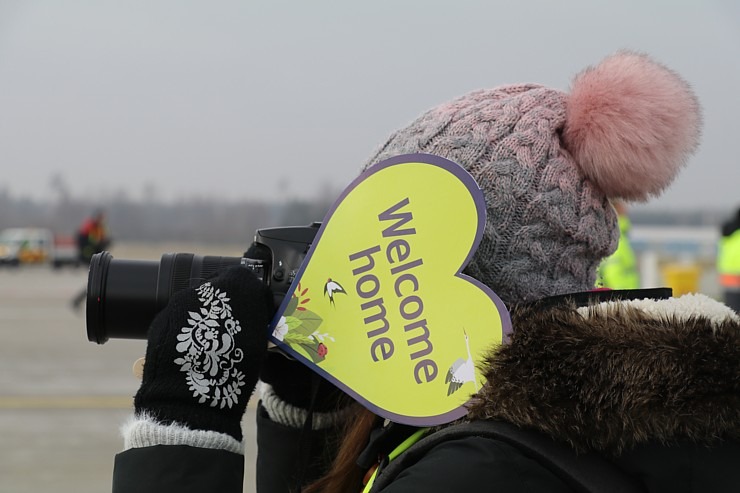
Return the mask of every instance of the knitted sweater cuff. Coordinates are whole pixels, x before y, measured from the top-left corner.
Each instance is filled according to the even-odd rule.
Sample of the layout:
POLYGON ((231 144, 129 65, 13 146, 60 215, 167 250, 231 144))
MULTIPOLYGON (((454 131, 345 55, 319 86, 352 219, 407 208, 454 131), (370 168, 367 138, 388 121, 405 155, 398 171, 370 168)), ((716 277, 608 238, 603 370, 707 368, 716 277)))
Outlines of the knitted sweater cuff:
MULTIPOLYGON (((261 381, 258 387, 262 406, 266 411, 271 420, 282 425, 293 428, 302 428, 308 416, 308 410, 291 405, 280 398, 274 391, 271 385, 261 381)), ((312 430, 320 430, 330 428, 341 424, 348 415, 348 408, 330 412, 314 412, 312 418, 312 430)))
POLYGON ((225 450, 237 454, 244 455, 244 444, 227 434, 214 431, 202 430, 192 430, 181 424, 164 425, 159 423, 150 416, 142 413, 133 417, 121 427, 121 432, 124 439, 124 450, 160 445, 185 445, 194 447, 225 450))

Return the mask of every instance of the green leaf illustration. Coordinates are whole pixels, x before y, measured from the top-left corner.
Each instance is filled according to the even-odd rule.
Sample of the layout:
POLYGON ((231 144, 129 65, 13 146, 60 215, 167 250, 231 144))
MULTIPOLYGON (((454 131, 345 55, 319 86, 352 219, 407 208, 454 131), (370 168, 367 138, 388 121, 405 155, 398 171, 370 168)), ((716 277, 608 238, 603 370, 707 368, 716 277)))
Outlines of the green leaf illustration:
POLYGON ((292 315, 294 311, 295 312, 298 305, 298 299, 296 296, 292 296, 287 306, 286 307, 284 314, 285 316, 292 315))
POLYGON ((291 331, 284 335, 283 341, 292 345, 310 345, 315 343, 315 341, 306 336, 295 331, 291 331))
POLYGON ((285 316, 285 321, 289 329, 290 330, 294 329, 298 327, 302 324, 302 320, 299 318, 292 316, 285 316))
POLYGON ((309 310, 298 310, 292 315, 301 321, 301 325, 294 329, 307 336, 318 330, 323 320, 319 315, 309 310))

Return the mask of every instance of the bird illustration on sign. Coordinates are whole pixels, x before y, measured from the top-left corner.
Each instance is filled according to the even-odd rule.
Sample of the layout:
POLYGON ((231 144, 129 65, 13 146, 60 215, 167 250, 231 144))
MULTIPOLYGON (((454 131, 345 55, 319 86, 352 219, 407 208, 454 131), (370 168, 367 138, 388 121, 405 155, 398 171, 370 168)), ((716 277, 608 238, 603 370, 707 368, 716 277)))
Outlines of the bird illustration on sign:
POLYGON ((334 295, 338 293, 347 294, 346 292, 340 283, 330 278, 329 277, 324 287, 324 295, 327 296, 328 294, 329 301, 334 307, 335 305, 334 295))
POLYGON ((474 382, 476 393, 479 389, 476 377, 474 362, 470 351, 468 334, 463 327, 463 331, 467 352, 467 359, 459 358, 455 361, 449 369, 446 376, 445 383, 449 384, 447 392, 448 396, 460 389, 466 382, 474 382))

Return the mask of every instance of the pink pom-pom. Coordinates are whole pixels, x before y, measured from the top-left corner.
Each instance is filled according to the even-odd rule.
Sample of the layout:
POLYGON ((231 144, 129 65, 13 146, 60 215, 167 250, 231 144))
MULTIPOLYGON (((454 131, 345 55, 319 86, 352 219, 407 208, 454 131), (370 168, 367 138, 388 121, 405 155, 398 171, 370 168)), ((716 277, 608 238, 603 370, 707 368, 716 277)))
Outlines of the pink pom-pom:
POLYGON ((698 145, 701 123, 701 111, 697 100, 690 87, 679 75, 642 54, 630 52, 620 52, 575 76, 569 96, 563 139, 566 147, 571 153, 585 175, 609 197, 643 202, 651 196, 657 196, 670 184, 698 145))

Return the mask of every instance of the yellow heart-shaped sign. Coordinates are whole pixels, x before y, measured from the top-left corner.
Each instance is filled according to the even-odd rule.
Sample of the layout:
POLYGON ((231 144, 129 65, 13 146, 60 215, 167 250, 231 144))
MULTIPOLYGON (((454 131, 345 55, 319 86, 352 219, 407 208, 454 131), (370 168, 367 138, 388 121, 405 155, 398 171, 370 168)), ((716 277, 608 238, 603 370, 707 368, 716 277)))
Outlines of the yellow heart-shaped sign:
POLYGON ((500 299, 486 285, 460 273, 478 247, 486 220, 484 198, 473 178, 459 165, 435 155, 415 154, 394 157, 369 168, 344 191, 327 215, 273 322, 270 339, 282 350, 312 368, 380 416, 404 424, 432 427, 464 416, 466 403, 484 381, 476 365, 493 345, 501 343, 511 330, 509 315, 500 299))

